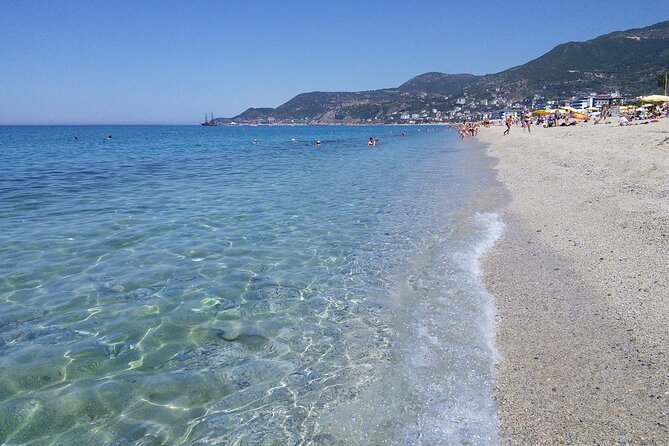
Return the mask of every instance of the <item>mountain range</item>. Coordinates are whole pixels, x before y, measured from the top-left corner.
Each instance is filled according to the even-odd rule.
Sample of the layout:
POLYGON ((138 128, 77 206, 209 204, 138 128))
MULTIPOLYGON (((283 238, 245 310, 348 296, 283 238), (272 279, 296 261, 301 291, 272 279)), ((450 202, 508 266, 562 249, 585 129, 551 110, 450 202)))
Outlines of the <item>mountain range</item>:
POLYGON ((251 108, 232 118, 217 118, 220 122, 253 123, 335 123, 390 122, 398 115, 418 113, 428 110, 464 110, 474 115, 514 105, 530 107, 549 100, 562 100, 591 93, 607 93, 618 92, 627 98, 658 91, 657 76, 669 69, 669 20, 646 27, 614 32, 583 42, 569 42, 557 46, 545 54, 527 63, 498 73, 481 75, 430 72, 415 77, 395 88, 356 92, 312 92, 300 94, 276 108, 251 108))

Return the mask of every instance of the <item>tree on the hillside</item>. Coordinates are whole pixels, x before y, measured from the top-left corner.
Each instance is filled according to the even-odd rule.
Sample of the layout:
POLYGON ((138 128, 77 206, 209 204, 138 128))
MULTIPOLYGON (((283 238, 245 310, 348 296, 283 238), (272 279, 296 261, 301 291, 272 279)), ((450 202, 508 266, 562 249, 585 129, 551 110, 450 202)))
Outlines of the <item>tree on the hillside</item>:
POLYGON ((657 85, 660 87, 665 88, 666 84, 669 80, 669 71, 664 71, 666 72, 663 72, 657 76, 657 85))

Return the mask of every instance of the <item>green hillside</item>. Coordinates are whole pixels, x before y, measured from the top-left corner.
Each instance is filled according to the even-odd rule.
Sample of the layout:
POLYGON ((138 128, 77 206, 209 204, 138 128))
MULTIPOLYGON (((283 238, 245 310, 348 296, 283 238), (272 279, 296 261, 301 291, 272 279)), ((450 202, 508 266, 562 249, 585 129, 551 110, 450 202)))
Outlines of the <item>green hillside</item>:
POLYGON ((497 73, 483 76, 430 72, 415 77, 396 88, 358 92, 313 92, 300 94, 277 108, 252 108, 231 119, 240 122, 304 122, 345 123, 369 121, 388 122, 403 113, 421 113, 427 110, 446 110, 463 107, 472 112, 488 111, 514 103, 531 104, 533 98, 560 99, 591 93, 608 93, 616 91, 630 97, 659 91, 656 81, 657 75, 669 69, 669 20, 648 27, 615 32, 584 42, 569 42, 557 46, 547 53, 525 64, 497 73))
POLYGON ((560 97, 597 91, 601 92, 616 90, 630 96, 636 96, 656 89, 655 80, 658 73, 669 67, 669 20, 644 28, 612 33, 586 42, 571 42, 559 45, 544 55, 525 64, 496 74, 485 76, 472 88, 472 93, 484 94, 486 90, 500 88, 499 92, 521 100, 538 92, 545 96, 556 96, 560 97))

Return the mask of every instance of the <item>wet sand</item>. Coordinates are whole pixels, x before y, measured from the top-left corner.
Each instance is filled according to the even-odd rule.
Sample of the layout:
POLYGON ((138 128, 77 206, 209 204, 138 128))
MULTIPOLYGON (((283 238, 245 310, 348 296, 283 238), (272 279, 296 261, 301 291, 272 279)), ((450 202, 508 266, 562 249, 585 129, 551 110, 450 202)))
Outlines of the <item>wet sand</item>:
POLYGON ((669 445, 669 118, 657 123, 627 127, 595 125, 545 129, 534 126, 530 135, 515 126, 506 137, 501 126, 482 130, 479 140, 489 144, 488 153, 497 159, 498 178, 508 189, 512 198, 503 213, 507 231, 484 260, 484 281, 494 295, 499 315, 497 340, 502 359, 497 366, 497 391, 501 443, 514 445, 599 444, 669 445))

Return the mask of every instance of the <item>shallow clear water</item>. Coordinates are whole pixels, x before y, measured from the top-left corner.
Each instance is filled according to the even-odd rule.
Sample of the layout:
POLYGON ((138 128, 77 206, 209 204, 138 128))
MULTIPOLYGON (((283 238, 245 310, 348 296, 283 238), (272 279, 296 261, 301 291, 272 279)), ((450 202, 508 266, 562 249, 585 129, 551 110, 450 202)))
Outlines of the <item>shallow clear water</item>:
POLYGON ((453 133, 442 129, 383 127, 0 127, 0 421, 0 443, 25 444, 496 444, 496 423, 493 390, 492 303, 477 278, 477 257, 501 231, 493 207, 498 194, 483 148, 458 141, 453 133), (371 135, 382 138, 373 149, 365 143, 371 135))

